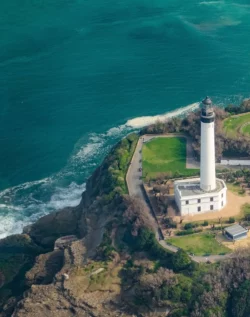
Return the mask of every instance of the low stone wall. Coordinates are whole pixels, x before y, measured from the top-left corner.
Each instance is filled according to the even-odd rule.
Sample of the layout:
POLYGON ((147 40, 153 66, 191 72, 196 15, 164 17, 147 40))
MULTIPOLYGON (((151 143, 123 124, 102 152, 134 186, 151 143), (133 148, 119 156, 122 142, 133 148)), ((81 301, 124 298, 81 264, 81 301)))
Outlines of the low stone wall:
POLYGON ((222 165, 238 166, 250 166, 250 160, 239 160, 227 159, 229 160, 225 159, 222 159, 220 163, 222 165))
POLYGON ((151 202, 147 192, 143 184, 141 186, 143 194, 145 198, 146 202, 148 205, 150 209, 151 213, 157 224, 158 228, 157 228, 158 230, 159 240, 164 240, 164 236, 160 227, 158 220, 156 216, 156 213, 151 202))

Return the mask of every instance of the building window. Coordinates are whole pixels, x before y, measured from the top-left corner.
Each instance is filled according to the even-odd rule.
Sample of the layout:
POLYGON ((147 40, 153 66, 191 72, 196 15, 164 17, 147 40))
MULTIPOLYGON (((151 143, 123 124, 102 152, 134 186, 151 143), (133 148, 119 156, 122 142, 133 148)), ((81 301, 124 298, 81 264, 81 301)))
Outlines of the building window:
POLYGON ((201 211, 201 207, 199 207, 197 209, 199 213, 201 211))
POLYGON ((223 192, 221 195, 222 199, 223 197, 223 192))
POLYGON ((221 207, 223 207, 223 200, 221 203, 221 207))
POLYGON ((186 205, 190 203, 188 202, 190 201, 186 200, 186 205))
POLYGON ((211 205, 210 206, 210 210, 213 210, 213 207, 215 206, 211 205))
POLYGON ((213 201, 213 197, 212 198, 211 196, 210 201, 213 201))
POLYGON ((201 199, 198 199, 198 203, 201 203, 201 199))

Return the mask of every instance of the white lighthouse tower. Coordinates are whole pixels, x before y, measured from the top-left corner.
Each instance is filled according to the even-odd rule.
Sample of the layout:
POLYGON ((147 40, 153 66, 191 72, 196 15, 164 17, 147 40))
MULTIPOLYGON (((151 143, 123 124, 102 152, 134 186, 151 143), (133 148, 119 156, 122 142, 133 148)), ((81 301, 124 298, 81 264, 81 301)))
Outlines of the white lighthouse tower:
POLYGON ((201 140, 200 163, 200 186, 203 191, 212 191, 216 189, 216 182, 215 159, 215 140, 214 127, 215 115, 212 106, 212 102, 210 98, 206 97, 202 102, 201 117, 200 116, 201 126, 201 140))
POLYGON ((174 192, 176 204, 182 216, 189 215, 193 215, 201 213, 218 211, 226 205, 227 199, 226 195, 227 193, 227 188, 225 183, 223 180, 216 178, 215 159, 215 130, 214 132, 215 115, 212 106, 212 102, 210 98, 206 97, 201 104, 202 105, 200 118, 201 126, 201 140, 200 163, 200 178, 178 180, 174 182, 174 192))

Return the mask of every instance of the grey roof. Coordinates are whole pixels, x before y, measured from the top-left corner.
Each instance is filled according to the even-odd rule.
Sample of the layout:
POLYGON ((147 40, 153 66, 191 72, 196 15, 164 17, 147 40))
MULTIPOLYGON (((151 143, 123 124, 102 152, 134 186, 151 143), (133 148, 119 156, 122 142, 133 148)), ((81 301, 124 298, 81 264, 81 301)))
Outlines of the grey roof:
POLYGON ((207 95, 206 98, 201 102, 205 105, 209 105, 208 106, 212 105, 212 101, 207 95))
POLYGON ((224 184, 220 179, 216 179, 216 189, 213 190, 208 192, 207 191, 203 191, 200 187, 200 179, 198 179, 194 181, 180 182, 179 185, 177 180, 176 183, 182 197, 198 195, 206 194, 211 193, 216 193, 220 191, 224 188, 224 184))
POLYGON ((236 224, 235 225, 225 228, 225 231, 229 233, 230 235, 235 236, 243 233, 248 232, 248 230, 241 226, 242 225, 236 224))

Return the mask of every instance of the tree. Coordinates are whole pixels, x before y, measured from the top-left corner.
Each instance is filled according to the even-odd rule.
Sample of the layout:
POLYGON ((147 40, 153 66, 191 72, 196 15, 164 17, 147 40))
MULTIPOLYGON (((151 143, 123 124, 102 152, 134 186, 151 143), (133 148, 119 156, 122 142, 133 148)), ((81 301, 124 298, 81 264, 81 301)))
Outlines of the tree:
POLYGON ((125 203, 127 208, 123 214, 123 222, 131 228, 131 233, 133 236, 137 236, 140 229, 143 228, 149 228, 150 230, 154 230, 155 228, 155 222, 150 213, 147 206, 146 205, 142 200, 136 197, 125 196, 125 203))
POLYGON ((188 254, 183 250, 179 250, 173 255, 172 262, 174 271, 178 272, 182 270, 187 269, 191 262, 192 262, 188 254))
POLYGON ((243 284, 239 285, 241 286, 233 292, 232 295, 231 309, 232 317, 249 317, 250 315, 250 303, 249 299, 250 295, 250 281, 246 280, 243 284))
POLYGON ((153 242, 154 238, 154 233, 151 231, 145 228, 141 228, 143 229, 140 229, 138 236, 135 242, 136 248, 138 248, 140 250, 144 250, 146 248, 150 248, 153 242))

